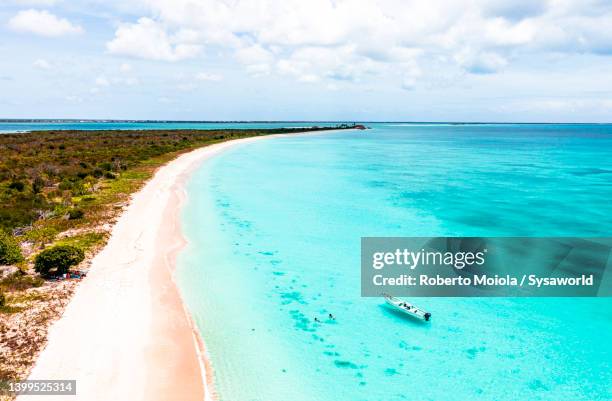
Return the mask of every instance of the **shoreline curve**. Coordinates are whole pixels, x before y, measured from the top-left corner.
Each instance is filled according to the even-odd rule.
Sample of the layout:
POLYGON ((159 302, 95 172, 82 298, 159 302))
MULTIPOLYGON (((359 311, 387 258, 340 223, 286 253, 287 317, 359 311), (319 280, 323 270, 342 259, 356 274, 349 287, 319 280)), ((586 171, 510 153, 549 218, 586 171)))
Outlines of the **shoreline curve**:
MULTIPOLYGON (((77 395, 57 396, 44 395, 41 399, 94 400, 120 399, 131 400, 164 400, 171 399, 215 401, 217 397, 214 390, 212 369, 201 337, 182 298, 174 277, 177 255, 187 243, 180 229, 180 214, 187 197, 185 186, 192 173, 209 158, 235 145, 268 138, 298 135, 319 135, 339 131, 330 130, 322 132, 266 135, 226 141, 202 147, 180 155, 157 170, 152 178, 137 192, 131 196, 130 202, 113 227, 108 243, 92 260, 88 275, 78 287, 60 319, 49 328, 47 345, 40 353, 28 379, 33 380, 76 380, 77 395)), ((21 396, 17 399, 32 400, 40 396, 21 396)))

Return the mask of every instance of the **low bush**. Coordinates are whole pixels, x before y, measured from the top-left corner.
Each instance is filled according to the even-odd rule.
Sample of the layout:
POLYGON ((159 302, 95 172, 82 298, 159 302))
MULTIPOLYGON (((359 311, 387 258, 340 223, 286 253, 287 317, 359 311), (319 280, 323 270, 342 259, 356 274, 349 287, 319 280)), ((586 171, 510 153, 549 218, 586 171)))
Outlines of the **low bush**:
POLYGON ((59 233, 59 232, 56 228, 47 226, 39 226, 41 227, 36 227, 29 231, 25 233, 25 239, 33 242, 39 244, 45 244, 53 241, 59 233))
POLYGON ((58 188, 61 190, 68 190, 72 189, 73 185, 70 181, 66 179, 59 183, 58 188))
POLYGON ((0 280, 0 292, 5 291, 9 292, 14 291, 22 291, 31 288, 35 287, 39 287, 44 284, 44 280, 39 277, 35 277, 24 273, 21 271, 17 271, 9 275, 0 280))
POLYGON ((21 192, 25 189, 25 185, 23 182, 19 181, 14 181, 9 184, 9 188, 17 191, 21 192))
POLYGON ((87 192, 84 185, 83 181, 79 180, 73 182, 71 190, 72 194, 75 196, 85 195, 87 192))
POLYGON ((68 212, 68 216, 70 220, 74 220, 83 218, 84 217, 84 213, 83 210, 74 208, 76 209, 72 209, 68 212))
POLYGON ((38 177, 35 177, 32 184, 32 188, 33 192, 37 194, 41 192, 45 185, 45 181, 40 177, 36 176, 38 177))
POLYGON ((0 229, 0 265, 11 265, 23 261, 24 259, 22 255, 20 246, 14 238, 10 235, 0 229))
POLYGON ((68 245, 59 245, 46 249, 36 256, 34 267, 36 272, 45 275, 53 274, 60 275, 67 273, 70 267, 74 266, 81 262, 84 258, 84 252, 80 249, 76 247, 68 245))

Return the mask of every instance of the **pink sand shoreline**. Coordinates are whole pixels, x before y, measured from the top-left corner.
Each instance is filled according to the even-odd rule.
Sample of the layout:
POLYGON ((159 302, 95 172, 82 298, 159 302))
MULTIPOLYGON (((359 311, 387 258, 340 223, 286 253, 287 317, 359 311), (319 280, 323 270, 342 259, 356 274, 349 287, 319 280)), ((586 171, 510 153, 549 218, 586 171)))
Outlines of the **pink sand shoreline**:
MULTIPOLYGON (((93 258, 89 275, 78 288, 61 318, 49 330, 48 343, 39 356, 28 379, 68 379, 77 381, 77 396, 45 396, 41 399, 94 400, 164 400, 171 399, 212 401, 218 399, 214 389, 212 368, 202 339, 182 298, 174 277, 177 255, 187 243, 180 228, 180 215, 187 198, 185 186, 191 174, 206 160, 233 146, 258 140, 288 135, 282 134, 238 139, 202 147, 181 155, 158 169, 153 178, 138 192, 132 196, 130 203, 113 228, 108 244, 93 258)), ((315 135, 333 132, 326 131, 291 135, 315 135)), ((18 398, 30 400, 38 397, 22 396, 18 398)))
MULTIPOLYGON (((176 229, 173 235, 175 239, 179 239, 180 244, 166 254, 167 261, 166 265, 176 288, 178 288, 174 275, 176 268, 176 262, 178 254, 188 245, 188 240, 184 237, 183 232, 180 228, 181 214, 183 208, 188 199, 187 193, 185 187, 192 173, 200 167, 209 157, 206 157, 195 163, 176 180, 176 185, 174 189, 174 201, 171 208, 173 212, 172 221, 176 229)), ((205 401, 218 401, 218 396, 214 387, 214 378, 212 365, 207 353, 204 341, 192 317, 185 302, 183 301, 179 290, 179 296, 185 314, 189 322, 193 335, 193 339, 200 364, 200 369, 204 386, 204 397, 205 401)), ((231 146, 268 138, 302 135, 318 135, 338 131, 330 130, 330 131, 293 134, 286 134, 270 135, 246 138, 221 143, 211 146, 227 145, 214 150, 216 155, 231 146)))

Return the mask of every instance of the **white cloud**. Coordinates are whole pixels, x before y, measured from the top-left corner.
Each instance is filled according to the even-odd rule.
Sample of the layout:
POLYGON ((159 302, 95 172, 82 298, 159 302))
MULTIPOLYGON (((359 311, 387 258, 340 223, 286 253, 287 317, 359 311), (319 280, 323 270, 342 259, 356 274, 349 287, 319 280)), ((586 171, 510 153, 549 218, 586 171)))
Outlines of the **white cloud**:
POLYGON ((81 96, 75 95, 67 95, 65 98, 67 101, 75 103, 83 103, 84 101, 84 100, 81 96))
POLYGON ((109 81, 106 77, 102 76, 98 77, 97 77, 95 81, 95 85, 99 87, 105 87, 110 86, 110 82, 109 81))
POLYGON ((612 3, 598 0, 434 0, 426 2, 419 0, 287 0, 280 2, 273 0, 261 0, 222 2, 211 0, 138 0, 153 18, 141 18, 136 24, 123 24, 107 47, 113 53, 157 60, 173 61, 198 56, 201 50, 233 55, 249 74, 256 76, 276 73, 290 76, 299 81, 331 83, 335 81, 362 82, 373 77, 394 76, 402 87, 411 89, 419 82, 428 78, 427 64, 444 64, 456 74, 492 74, 511 67, 515 60, 535 54, 554 53, 574 54, 581 53, 612 54, 612 3))
POLYGON ((539 112, 557 114, 567 114, 571 115, 582 114, 586 112, 598 111, 604 113, 610 113, 612 110, 612 101, 608 99, 600 99, 588 98, 575 98, 569 99, 565 98, 541 98, 522 100, 516 101, 506 106, 510 110, 514 112, 526 113, 535 111, 539 112))
POLYGON ((210 73, 205 72, 201 72, 197 74, 196 74, 195 78, 199 81, 218 81, 222 80, 223 77, 221 75, 210 73))
POLYGON ((132 66, 128 63, 124 63, 120 65, 119 70, 123 73, 127 73, 131 71, 132 71, 132 66))
POLYGON ((120 76, 109 78, 103 75, 101 75, 94 80, 94 84, 96 89, 101 90, 99 89, 106 88, 112 86, 134 86, 140 83, 137 78, 131 77, 120 76))
POLYGON ((401 87, 405 90, 410 91, 415 89, 417 83, 415 78, 413 77, 408 76, 403 79, 401 87))
POLYGON ((46 70, 51 69, 52 66, 51 65, 47 60, 43 59, 38 59, 33 62, 33 66, 39 69, 46 70))
POLYGON ((274 56, 272 52, 257 44, 254 45, 246 46, 236 50, 235 55, 237 60, 241 63, 245 65, 248 73, 254 76, 268 75, 271 71, 271 65, 274 60, 274 56))
POLYGON ((496 73, 507 65, 508 61, 503 57, 495 53, 489 52, 476 53, 468 49, 458 53, 455 58, 459 64, 469 72, 475 74, 487 74, 496 73))
POLYGON ((355 52, 355 48, 352 44, 347 46, 331 47, 320 47, 316 46, 306 47, 296 50, 287 57, 279 60, 276 65, 276 69, 279 73, 296 77, 297 80, 303 82, 315 82, 324 79, 334 81, 361 82, 365 77, 376 74, 385 67, 380 62, 370 59, 355 52))
POLYGON ((12 30, 19 32, 27 32, 43 36, 54 37, 70 34, 77 34, 83 32, 83 28, 70 22, 66 19, 58 17, 44 10, 40 11, 38 10, 30 9, 21 11, 9 20, 8 25, 12 30))
POLYGON ((196 89, 197 87, 198 86, 191 82, 189 83, 181 83, 177 85, 177 89, 184 92, 190 92, 196 89))
POLYGON ((137 78, 131 77, 127 77, 123 78, 117 78, 113 79, 113 84, 117 84, 129 86, 134 86, 139 84, 140 82, 141 81, 137 78))
POLYGON ((13 3, 23 6, 52 6, 58 3, 60 1, 56 0, 13 0, 13 3))
POLYGON ((318 75, 314 74, 303 74, 298 77, 298 81, 302 82, 311 83, 317 82, 320 81, 320 77, 318 75))
POLYGON ((168 34, 164 25, 149 18, 141 18, 134 24, 124 24, 117 29, 114 39, 106 44, 107 50, 112 54, 131 56, 146 59, 166 61, 176 61, 195 57, 200 52, 201 46, 188 43, 182 43, 176 39, 180 37, 180 33, 174 37, 168 34))

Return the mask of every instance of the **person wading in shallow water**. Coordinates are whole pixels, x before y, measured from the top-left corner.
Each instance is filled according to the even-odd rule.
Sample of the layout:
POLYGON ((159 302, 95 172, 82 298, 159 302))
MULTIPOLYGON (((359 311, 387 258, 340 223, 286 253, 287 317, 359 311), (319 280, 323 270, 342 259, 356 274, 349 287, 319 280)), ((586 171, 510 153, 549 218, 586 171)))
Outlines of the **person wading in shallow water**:
MULTIPOLYGON (((328 315, 328 319, 331 320, 336 320, 335 316, 333 314, 329 313, 328 315)), ((314 317, 314 321, 318 323, 321 323, 321 321, 318 317, 314 317)))

